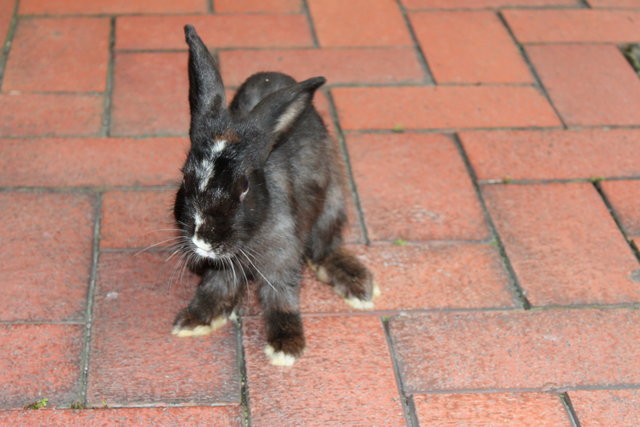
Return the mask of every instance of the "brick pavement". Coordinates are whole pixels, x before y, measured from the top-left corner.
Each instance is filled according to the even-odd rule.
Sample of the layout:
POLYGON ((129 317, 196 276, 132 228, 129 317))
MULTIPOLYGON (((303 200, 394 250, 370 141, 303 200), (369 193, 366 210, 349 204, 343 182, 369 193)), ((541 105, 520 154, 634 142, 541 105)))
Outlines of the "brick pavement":
POLYGON ((640 1, 634 0, 116 0, 0 0, 0 266, 0 425, 243 425, 247 426, 440 425, 639 425, 640 415, 640 80, 620 50, 629 43, 640 43, 640 1), (383 291, 373 312, 356 312, 308 273, 304 274, 301 303, 309 348, 292 369, 267 364, 259 305, 252 294, 242 310, 241 322, 199 339, 177 339, 169 334, 175 312, 187 302, 198 279, 177 270, 163 241, 172 237, 171 203, 188 143, 186 49, 181 26, 193 23, 219 60, 230 95, 249 74, 267 69, 287 72, 299 79, 324 74, 329 80, 315 100, 348 164, 350 225, 345 236, 350 248, 372 268, 383 291), (47 398, 46 409, 22 409, 47 398))

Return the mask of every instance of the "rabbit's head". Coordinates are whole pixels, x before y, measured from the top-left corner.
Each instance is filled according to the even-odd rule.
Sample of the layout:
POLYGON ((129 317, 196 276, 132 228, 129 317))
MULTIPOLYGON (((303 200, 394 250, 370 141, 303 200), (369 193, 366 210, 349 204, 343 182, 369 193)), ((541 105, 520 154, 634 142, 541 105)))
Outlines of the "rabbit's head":
POLYGON ((190 129, 191 148, 183 169, 184 179, 176 197, 175 216, 187 242, 184 248, 202 258, 217 259, 232 256, 251 236, 251 231, 260 221, 267 198, 264 174, 260 172, 279 137, 289 129, 310 103, 314 92, 326 79, 318 77, 286 86, 267 95, 248 111, 242 114, 231 113, 226 106, 224 86, 216 62, 207 49, 193 27, 188 25, 185 29, 186 40, 189 47, 188 71, 189 75, 189 100, 191 116, 190 129))

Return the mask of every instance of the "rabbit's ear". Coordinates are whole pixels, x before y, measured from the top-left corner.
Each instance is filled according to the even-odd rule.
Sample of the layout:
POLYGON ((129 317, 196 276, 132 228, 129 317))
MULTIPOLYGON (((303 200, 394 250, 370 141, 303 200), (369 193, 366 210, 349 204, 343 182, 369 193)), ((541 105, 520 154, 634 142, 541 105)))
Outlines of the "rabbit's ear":
POLYGON ((315 77, 274 92, 263 99, 249 114, 248 119, 258 126, 272 135, 271 141, 274 142, 278 135, 290 128, 306 108, 310 105, 314 92, 327 80, 323 77, 315 77))
POLYGON ((191 113, 191 122, 193 127, 195 120, 199 120, 206 116, 216 118, 225 107, 225 94, 222 79, 216 62, 198 35, 194 27, 187 24, 184 28, 186 41, 189 47, 188 73, 189 77, 189 101, 191 113))

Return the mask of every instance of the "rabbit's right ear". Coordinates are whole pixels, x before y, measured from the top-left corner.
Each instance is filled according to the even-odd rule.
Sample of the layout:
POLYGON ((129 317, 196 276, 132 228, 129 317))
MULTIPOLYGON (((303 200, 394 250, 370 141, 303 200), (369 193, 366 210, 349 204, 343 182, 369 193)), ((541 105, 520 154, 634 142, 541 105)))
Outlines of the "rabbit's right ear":
POLYGON ((198 35, 194 27, 187 24, 184 28, 186 41, 189 47, 188 71, 189 79, 189 100, 191 115, 191 126, 198 125, 197 121, 206 117, 214 119, 220 115, 225 106, 225 94, 222 79, 216 62, 198 35))
POLYGON ((311 103, 314 93, 320 86, 326 82, 325 77, 314 77, 273 92, 261 100, 251 111, 248 116, 248 120, 252 122, 259 128, 267 132, 271 136, 265 141, 260 141, 260 143, 265 142, 261 147, 257 147, 256 152, 260 161, 264 161, 268 156, 279 135, 291 127, 311 103))

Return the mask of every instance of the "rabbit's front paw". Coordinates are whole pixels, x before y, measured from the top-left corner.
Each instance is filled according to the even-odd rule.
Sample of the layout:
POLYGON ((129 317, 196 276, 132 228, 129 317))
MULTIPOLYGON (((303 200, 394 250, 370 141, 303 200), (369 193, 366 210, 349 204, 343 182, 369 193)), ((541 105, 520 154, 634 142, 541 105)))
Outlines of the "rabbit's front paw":
POLYGON ((291 366, 296 362, 296 357, 292 354, 286 353, 283 351, 276 351, 269 343, 264 350, 265 353, 269 359, 271 364, 275 366, 291 366))
POLYGON ((266 319, 267 325, 268 344, 264 350, 272 365, 281 366, 292 366, 297 358, 301 356, 305 346, 305 341, 300 314, 296 313, 275 311, 268 314, 266 319))
POLYGON ((228 316, 224 314, 213 318, 210 322, 207 323, 200 320, 195 317, 189 312, 188 308, 184 308, 177 316, 171 333, 178 337, 194 337, 207 335, 220 328, 226 324, 229 319, 235 321, 235 312, 228 316))

